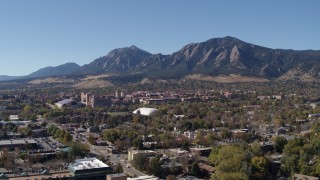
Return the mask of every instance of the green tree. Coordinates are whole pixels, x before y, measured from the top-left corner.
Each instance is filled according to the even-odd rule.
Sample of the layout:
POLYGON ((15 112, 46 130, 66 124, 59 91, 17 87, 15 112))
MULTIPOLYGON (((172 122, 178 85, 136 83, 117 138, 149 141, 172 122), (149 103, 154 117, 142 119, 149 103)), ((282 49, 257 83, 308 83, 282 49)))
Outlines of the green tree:
POLYGON ((104 139, 113 143, 118 139, 119 139, 121 135, 120 130, 116 129, 108 129, 104 131, 103 134, 103 139, 104 139))
POLYGON ((115 168, 115 173, 123 173, 123 168, 121 164, 119 163, 118 163, 115 168))
POLYGON ((295 173, 298 172, 299 172, 298 169, 299 156, 297 155, 292 155, 290 156, 286 156, 284 157, 286 158, 282 157, 281 162, 281 169, 286 175, 290 175, 295 173))
POLYGON ((50 125, 48 128, 48 132, 52 135, 54 135, 55 134, 57 129, 59 129, 54 125, 50 125))
POLYGON ((62 130, 61 129, 57 129, 54 134, 54 138, 60 138, 62 133, 62 130))
POLYGON ((251 152, 252 152, 253 156, 262 156, 263 154, 261 147, 262 146, 258 143, 253 143, 250 148, 251 152))
POLYGON ((26 153, 20 153, 19 156, 20 159, 25 160, 27 159, 28 154, 26 153))
POLYGON ((177 165, 176 159, 172 159, 170 163, 170 173, 172 174, 176 174, 178 169, 176 165, 177 165))
POLYGON ((144 149, 143 148, 143 140, 142 142, 141 138, 137 137, 139 138, 134 139, 132 143, 134 147, 140 150, 144 149))
POLYGON ((199 176, 200 174, 200 170, 199 166, 197 162, 193 162, 191 166, 191 174, 195 176, 199 176))
POLYGON ((146 155, 144 154, 138 154, 136 155, 135 155, 132 161, 132 165, 139 170, 143 170, 142 171, 146 169, 146 164, 148 163, 148 159, 146 155))
POLYGON ((253 157, 251 161, 252 169, 252 173, 256 180, 257 179, 263 179, 265 176, 266 175, 268 162, 266 158, 261 156, 260 157, 254 156, 256 157, 253 157))
POLYGON ((275 137, 274 141, 274 145, 273 145, 276 151, 276 152, 281 153, 283 152, 284 147, 288 142, 285 138, 281 136, 276 136, 278 137, 275 137))
POLYGON ((71 149, 69 153, 69 157, 70 156, 74 158, 79 157, 77 156, 82 157, 83 157, 90 152, 90 151, 89 147, 85 144, 84 144, 79 141, 74 141, 76 142, 72 142, 70 147, 71 149))
POLYGON ((153 158, 149 161, 149 165, 150 173, 152 173, 154 175, 159 177, 162 173, 162 166, 161 168, 162 164, 161 161, 159 157, 155 157, 153 158))
POLYGON ((248 171, 250 168, 250 164, 249 166, 247 155, 243 149, 237 146, 225 146, 220 149, 219 150, 215 163, 216 168, 216 172, 213 176, 213 179, 225 180, 240 179, 248 179, 248 171))
POLYGON ((63 140, 64 143, 70 143, 73 139, 73 138, 70 133, 66 132, 64 135, 63 140))
POLYGON ((96 145, 97 144, 93 135, 90 134, 88 138, 87 137, 88 142, 92 144, 92 145, 96 145))
POLYGON ((184 140, 182 144, 181 149, 189 151, 189 148, 190 144, 188 140, 184 140))
POLYGON ((210 153, 209 158, 210 162, 214 164, 216 163, 218 157, 219 149, 221 148, 217 147, 213 147, 210 153))

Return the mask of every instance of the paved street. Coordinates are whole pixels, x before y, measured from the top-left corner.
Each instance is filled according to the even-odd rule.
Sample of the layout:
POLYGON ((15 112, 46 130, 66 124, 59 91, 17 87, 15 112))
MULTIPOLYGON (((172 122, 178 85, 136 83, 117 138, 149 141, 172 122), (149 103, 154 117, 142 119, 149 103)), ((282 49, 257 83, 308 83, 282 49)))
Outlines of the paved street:
POLYGON ((147 175, 138 170, 130 166, 128 168, 127 165, 128 164, 122 163, 121 164, 123 168, 124 172, 125 173, 131 176, 142 176, 147 175))
MULTIPOLYGON (((76 133, 72 133, 74 134, 70 134, 73 136, 73 140, 79 140, 83 143, 87 144, 90 148, 90 152, 99 156, 103 156, 104 157, 110 161, 112 165, 116 165, 119 163, 122 165, 124 172, 130 176, 142 176, 147 175, 132 167, 127 161, 128 155, 126 154, 113 154, 108 150, 107 146, 99 146, 91 145, 87 140, 85 137, 81 137, 80 134, 76 133)), ((53 124, 61 128, 61 126, 55 123, 51 123, 49 124, 53 124)))

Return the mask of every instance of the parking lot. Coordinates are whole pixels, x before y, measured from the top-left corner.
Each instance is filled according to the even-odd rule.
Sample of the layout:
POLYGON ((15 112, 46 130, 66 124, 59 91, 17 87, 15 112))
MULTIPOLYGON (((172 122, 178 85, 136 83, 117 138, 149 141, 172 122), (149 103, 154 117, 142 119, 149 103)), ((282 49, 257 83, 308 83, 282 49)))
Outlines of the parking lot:
POLYGON ((60 142, 56 140, 51 136, 49 137, 47 137, 35 138, 36 142, 38 143, 39 149, 43 149, 45 151, 53 151, 57 150, 57 148, 61 147, 65 146, 64 145, 60 143, 60 142))

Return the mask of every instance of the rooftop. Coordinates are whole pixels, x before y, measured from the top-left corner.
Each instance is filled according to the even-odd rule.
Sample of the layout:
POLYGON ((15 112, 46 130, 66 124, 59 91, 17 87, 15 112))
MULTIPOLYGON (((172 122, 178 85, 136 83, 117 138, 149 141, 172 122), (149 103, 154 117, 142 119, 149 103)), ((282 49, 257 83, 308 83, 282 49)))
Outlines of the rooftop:
POLYGON ((188 153, 188 151, 178 148, 174 149, 169 149, 169 151, 179 153, 188 153))
POLYGON ((73 171, 88 169, 103 168, 110 167, 101 161, 95 158, 86 158, 84 159, 80 159, 75 161, 75 163, 70 165, 69 168, 72 172, 73 171))
POLYGON ((134 154, 141 153, 155 153, 155 151, 149 150, 132 150, 133 155, 134 154))
POLYGON ((123 173, 120 173, 116 174, 109 174, 107 175, 114 178, 118 177, 122 177, 127 176, 123 173))
POLYGON ((138 176, 140 177, 132 178, 127 178, 127 180, 156 180, 160 179, 154 176, 138 176))
POLYGON ((150 108, 142 107, 144 108, 135 109, 137 110, 133 111, 133 114, 138 114, 147 116, 151 116, 159 110, 154 108, 150 108))
POLYGON ((30 144, 36 144, 38 143, 34 140, 36 139, 16 139, 12 140, 4 140, 0 141, 0 145, 8 145, 13 144, 17 145, 22 144, 26 144, 27 141, 29 145, 30 144))
POLYGON ((57 104, 61 104, 62 105, 67 104, 73 101, 72 99, 65 99, 63 100, 62 100, 56 103, 57 104))

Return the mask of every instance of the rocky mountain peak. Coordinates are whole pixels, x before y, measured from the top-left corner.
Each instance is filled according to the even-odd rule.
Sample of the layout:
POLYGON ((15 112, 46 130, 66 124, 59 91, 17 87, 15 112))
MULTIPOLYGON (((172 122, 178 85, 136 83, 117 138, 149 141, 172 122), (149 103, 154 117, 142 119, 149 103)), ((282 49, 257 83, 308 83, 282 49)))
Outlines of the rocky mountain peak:
POLYGON ((227 36, 222 38, 215 38, 199 43, 192 43, 185 46, 178 51, 170 55, 152 54, 139 48, 134 45, 128 47, 115 49, 111 51, 105 56, 99 58, 80 68, 76 65, 69 64, 56 68, 48 67, 32 75, 32 77, 39 77, 53 75, 62 75, 76 71, 79 75, 90 75, 107 73, 124 74, 137 74, 141 73, 145 74, 147 78, 155 77, 166 78, 178 78, 194 73, 210 75, 220 75, 237 74, 247 76, 251 76, 267 78, 278 78, 284 76, 288 76, 289 72, 302 72, 299 74, 308 74, 315 77, 319 77, 320 71, 320 51, 306 50, 308 51, 300 51, 276 49, 272 49, 247 43, 231 36, 227 36), (55 72, 50 74, 46 72, 55 72))

